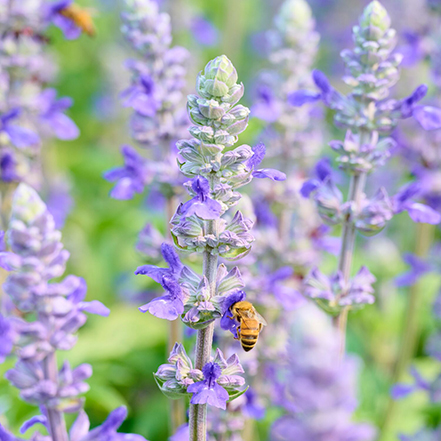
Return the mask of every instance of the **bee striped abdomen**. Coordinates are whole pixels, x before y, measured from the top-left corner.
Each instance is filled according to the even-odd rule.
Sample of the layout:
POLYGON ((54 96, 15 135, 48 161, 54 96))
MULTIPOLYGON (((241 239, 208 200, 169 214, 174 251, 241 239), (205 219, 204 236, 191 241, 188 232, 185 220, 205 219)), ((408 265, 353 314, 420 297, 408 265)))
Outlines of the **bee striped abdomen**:
POLYGON ((241 344, 243 349, 247 352, 254 348, 257 342, 259 333, 259 322, 256 320, 252 320, 248 319, 246 322, 242 322, 242 325, 240 331, 240 338, 241 344))

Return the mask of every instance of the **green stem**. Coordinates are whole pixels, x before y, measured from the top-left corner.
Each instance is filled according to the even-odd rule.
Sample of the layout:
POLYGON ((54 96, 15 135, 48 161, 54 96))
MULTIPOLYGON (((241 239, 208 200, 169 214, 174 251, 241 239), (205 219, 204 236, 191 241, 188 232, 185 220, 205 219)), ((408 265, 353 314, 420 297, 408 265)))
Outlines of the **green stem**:
MULTIPOLYGON (((356 231, 352 217, 348 217, 343 224, 342 235, 342 242, 338 265, 338 269, 342 274, 346 286, 350 278, 355 243, 356 231)), ((366 173, 352 174, 351 176, 347 202, 352 202, 357 206, 363 193, 366 182, 366 173)), ((344 356, 346 343, 346 330, 349 308, 345 307, 333 320, 334 327, 337 329, 339 341, 339 352, 341 359, 344 356)), ((361 131, 359 135, 359 147, 370 142, 372 134, 367 131, 361 131)))
MULTIPOLYGON (((421 298, 423 294, 420 283, 416 283, 410 287, 403 328, 401 339, 400 347, 395 366, 395 370, 392 379, 392 384, 398 383, 408 367, 409 363, 413 356, 418 338, 420 326, 418 319, 421 302, 421 298)), ((419 257, 426 257, 433 241, 433 237, 435 232, 435 225, 417 223, 416 228, 416 233, 415 254, 419 257)), ((383 437, 388 430, 396 411, 396 401, 389 397, 387 409, 384 415, 383 423, 381 425, 383 437)))
MULTIPOLYGON (((207 425, 207 404, 190 404, 189 427, 190 437, 190 441, 206 441, 207 425)), ((195 368, 201 370, 205 364, 209 362, 212 348, 214 327, 214 323, 212 323, 204 329, 198 330, 197 334, 195 364, 195 368)), ((209 249, 203 253, 203 275, 207 278, 211 297, 215 296, 216 288, 216 281, 218 261, 218 255, 211 255, 211 250, 209 249)), ((206 221, 206 234, 213 234, 217 235, 217 220, 206 221)))
MULTIPOLYGON (((338 265, 338 269, 342 274, 346 286, 350 278, 355 242, 356 231, 353 219, 349 218, 343 223, 342 238, 342 242, 338 265)), ((333 320, 334 326, 337 330, 339 337, 339 353, 342 358, 345 352, 347 318, 349 310, 346 306, 333 320)), ((358 174, 351 176, 348 198, 348 202, 358 203, 365 187, 366 178, 366 174, 358 174)))

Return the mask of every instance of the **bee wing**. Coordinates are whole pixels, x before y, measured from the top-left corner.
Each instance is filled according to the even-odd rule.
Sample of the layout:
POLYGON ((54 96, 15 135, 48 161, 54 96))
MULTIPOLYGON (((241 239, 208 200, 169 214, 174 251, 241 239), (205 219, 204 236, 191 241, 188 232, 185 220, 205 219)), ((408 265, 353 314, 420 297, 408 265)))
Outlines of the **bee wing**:
POLYGON ((267 326, 267 323, 265 319, 256 311, 255 312, 256 317, 263 326, 267 326))

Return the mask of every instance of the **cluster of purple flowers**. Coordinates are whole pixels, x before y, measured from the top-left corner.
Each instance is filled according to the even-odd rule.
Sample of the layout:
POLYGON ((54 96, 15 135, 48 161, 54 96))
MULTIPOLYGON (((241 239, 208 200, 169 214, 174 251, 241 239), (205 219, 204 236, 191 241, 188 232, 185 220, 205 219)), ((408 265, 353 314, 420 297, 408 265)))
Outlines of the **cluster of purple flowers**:
POLYGON ((174 142, 184 135, 188 122, 184 111, 185 63, 189 55, 187 50, 179 46, 170 47, 172 39, 169 14, 159 11, 158 3, 153 0, 126 0, 122 17, 122 34, 136 54, 138 58, 127 60, 126 65, 132 75, 131 84, 122 94, 123 106, 133 109, 130 122, 132 136, 141 148, 149 150, 146 157, 130 146, 124 145, 121 150, 124 158, 124 165, 109 171, 105 174, 105 179, 117 183, 110 193, 114 199, 132 199, 135 194, 143 192, 147 186, 153 183, 159 186, 161 193, 167 198, 172 198, 180 190, 182 182, 179 177, 179 171, 175 165, 174 142))
POLYGON ((407 210, 414 221, 437 224, 441 219, 439 213, 428 207, 413 200, 419 193, 417 185, 407 185, 393 197, 389 197, 384 188, 380 188, 371 199, 364 192, 367 175, 384 163, 390 155, 390 151, 394 143, 390 138, 381 138, 380 134, 388 133, 397 123, 399 119, 414 117, 426 131, 440 128, 439 109, 417 104, 427 93, 427 86, 419 86, 408 98, 397 100, 388 98, 389 90, 399 79, 398 67, 402 59, 401 55, 393 52, 396 32, 391 28, 388 14, 379 2, 374 1, 366 7, 358 25, 354 27, 353 34, 355 49, 341 52, 348 72, 344 80, 352 89, 346 97, 334 89, 321 71, 314 71, 313 80, 318 89, 317 93, 306 90, 297 91, 290 95, 289 100, 293 105, 298 106, 319 100, 335 111, 334 117, 336 125, 348 130, 344 142, 332 141, 331 146, 339 155, 337 160, 340 166, 350 177, 349 195, 346 201, 336 185, 332 171, 320 164, 316 169, 318 178, 305 182, 302 188, 302 195, 313 198, 323 221, 329 225, 343 225, 342 240, 338 272, 326 281, 319 271, 313 270, 307 278, 307 293, 319 298, 322 306, 338 315, 340 310, 360 304, 373 302, 371 283, 376 280, 365 268, 350 281, 350 272, 356 230, 365 235, 374 235, 381 231, 394 214, 407 210), (354 296, 353 285, 356 292, 354 296))
MULTIPOLYGON (((60 441, 124 440, 129 436, 115 433, 127 414, 124 407, 116 409, 101 426, 89 431, 89 420, 83 409, 84 400, 79 396, 89 389, 85 380, 92 375, 92 367, 85 363, 73 369, 66 360, 59 369, 57 363, 57 351, 70 350, 76 343, 76 331, 87 322, 85 312, 106 316, 110 312, 100 301, 85 302, 86 286, 84 279, 70 275, 58 282, 51 281, 63 275, 69 255, 61 242, 61 233, 56 230, 53 218, 36 192, 23 182, 14 193, 10 224, 6 236, 11 251, 1 251, 0 256, 1 267, 10 273, 2 288, 11 303, 8 316, 0 315, 0 356, 2 360, 13 351, 17 359, 16 365, 6 373, 6 378, 18 389, 23 400, 40 408, 41 413, 23 424, 21 431, 23 433, 36 424, 42 424, 47 430, 51 437, 35 432, 32 439, 60 441), (64 413, 79 413, 68 434, 64 419, 64 413)), ((0 439, 5 440, 20 440, 4 429, 0 425, 0 439)), ((139 435, 130 435, 130 439, 145 440, 139 435)))
POLYGON ((325 315, 316 309, 306 308, 294 315, 290 325, 290 336, 285 364, 278 367, 275 392, 276 402, 286 410, 287 414, 275 421, 271 429, 271 440, 282 441, 294 439, 316 441, 339 441, 343 440, 370 441, 375 438, 375 429, 370 425, 351 422, 352 414, 357 404, 355 393, 358 366, 357 360, 349 358, 339 362, 338 345, 338 336, 325 315), (314 324, 314 329, 309 325, 312 320, 314 324))
POLYGON ((49 137, 55 137, 62 140, 71 140, 78 137, 79 131, 75 124, 65 113, 73 103, 68 97, 57 98, 57 92, 53 89, 44 86, 53 79, 53 66, 45 51, 46 42, 45 33, 47 27, 54 24, 63 30, 67 38, 77 38, 82 31, 73 20, 62 15, 72 6, 73 0, 54 1, 40 0, 31 3, 19 0, 3 1, 0 7, 0 21, 2 28, 0 44, 0 179, 5 183, 25 181, 35 186, 41 185, 41 163, 39 157, 42 140, 49 137))
POLYGON ((192 199, 180 204, 171 222, 173 227, 171 231, 175 246, 183 252, 197 252, 202 254, 204 263, 202 277, 182 264, 172 246, 166 244, 162 245, 162 255, 170 267, 165 269, 150 265, 145 265, 137 269, 136 273, 150 276, 164 287, 165 294, 140 308, 142 312, 148 311, 157 317, 174 320, 180 317, 185 324, 197 330, 196 357, 194 366, 179 343, 172 351, 168 364, 161 366, 155 376, 162 391, 168 396, 191 395, 190 421, 189 425, 190 439, 197 440, 206 432, 206 404, 224 409, 228 401, 244 393, 244 379, 236 374, 244 372, 237 357, 233 355, 226 360, 219 349, 211 360, 214 321, 223 316, 221 323, 226 330, 239 326, 233 319, 225 319, 233 303, 244 297, 240 290, 244 285, 238 267, 228 271, 224 264, 218 265, 218 258, 237 259, 248 254, 254 239, 250 233, 252 223, 239 212, 230 217, 227 210, 239 202, 241 195, 236 189, 250 182, 254 178, 268 178, 275 181, 285 180, 285 175, 277 170, 258 168, 265 154, 264 144, 259 144, 252 148, 246 145, 232 148, 237 141, 237 136, 247 128, 249 111, 246 107, 237 104, 244 92, 243 84, 237 84, 237 71, 226 56, 221 56, 209 62, 197 78, 197 95, 189 95, 188 100, 188 114, 195 125, 189 129, 193 139, 179 141, 177 145, 184 162, 180 164, 181 172, 190 179, 185 185, 192 199))

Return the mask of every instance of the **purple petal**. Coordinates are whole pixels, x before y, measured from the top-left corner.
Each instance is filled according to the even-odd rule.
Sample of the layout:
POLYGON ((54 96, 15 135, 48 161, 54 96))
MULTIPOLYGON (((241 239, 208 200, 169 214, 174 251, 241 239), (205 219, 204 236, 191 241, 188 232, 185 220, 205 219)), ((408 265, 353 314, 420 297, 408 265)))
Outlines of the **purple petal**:
POLYGON ((429 131, 434 130, 441 128, 441 109, 436 107, 428 106, 415 106, 412 113, 413 116, 418 122, 422 127, 424 129, 429 131))
POLYGON ((415 390, 415 387, 412 385, 400 384, 398 384, 392 387, 391 394, 392 398, 396 400, 401 399, 407 396, 415 390))
POLYGON ((200 16, 194 18, 191 23, 190 28, 193 35, 199 44, 206 46, 214 46, 218 41, 219 37, 219 33, 217 29, 213 24, 213 23, 204 17, 200 16))
POLYGON ((261 169, 253 172, 253 177, 261 179, 266 178, 268 178, 274 181, 282 181, 286 180, 286 174, 277 170, 273 169, 261 169))
POLYGON ((247 168, 251 169, 255 169, 263 160, 265 156, 266 152, 266 148, 264 144, 263 143, 259 143, 252 148, 253 154, 253 155, 246 163, 247 168))
POLYGON ((78 128, 74 122, 67 116, 60 112, 61 113, 55 113, 46 118, 43 119, 50 127, 58 139, 63 140, 72 140, 77 139, 80 133, 78 128))
POLYGON ((314 179, 312 179, 304 182, 300 190, 300 194, 305 198, 309 198, 312 192, 316 190, 319 186, 320 185, 318 181, 314 179))
POLYGON ((81 410, 78 415, 75 421, 72 425, 69 433, 70 435, 70 441, 80 441, 89 431, 90 424, 89 419, 85 411, 81 410))
POLYGON ((18 148, 24 148, 38 145, 40 139, 38 135, 32 131, 21 127, 16 125, 8 125, 5 130, 11 138, 11 142, 18 148))
POLYGON ((329 177, 331 176, 332 170, 331 163, 329 158, 322 158, 316 163, 315 168, 315 172, 319 180, 323 182, 324 181, 329 177))
POLYGON ((208 179, 205 178, 200 176, 195 177, 191 182, 191 187, 192 189, 195 193, 198 198, 202 201, 209 197, 210 193, 210 185, 208 179))
POLYGON ((79 304, 79 309, 89 313, 98 315, 103 316, 107 316, 110 314, 110 310, 103 304, 100 301, 94 300, 90 302, 83 302, 79 304))
POLYGON ((217 219, 220 215, 222 211, 222 207, 219 202, 212 199, 208 198, 203 202, 198 201, 198 200, 194 198, 182 205, 181 209, 181 213, 186 216, 190 216, 194 214, 204 220, 217 219))
POLYGON ((430 207, 423 204, 417 203, 411 203, 406 208, 409 215, 414 222, 431 224, 435 225, 441 222, 441 215, 436 211, 430 207))
POLYGON ((308 103, 312 103, 317 101, 321 99, 321 94, 306 90, 299 90, 288 95, 287 100, 289 104, 295 107, 300 107, 308 103))
POLYGON ((166 295, 157 298, 146 304, 140 307, 139 306, 139 310, 144 313, 148 311, 153 315, 159 318, 168 320, 172 321, 177 319, 184 311, 184 306, 182 300, 178 299, 172 299, 170 296, 166 295))
POLYGON ((46 427, 47 421, 47 417, 42 415, 38 415, 33 417, 27 421, 22 425, 20 429, 20 433, 24 434, 28 429, 32 427, 36 424, 41 424, 46 427))
POLYGON ((163 276, 169 274, 170 270, 165 268, 161 268, 156 266, 150 265, 145 265, 138 267, 135 272, 135 275, 146 275, 151 278, 156 282, 158 283, 162 283, 163 276))
POLYGON ((213 387, 214 388, 210 388, 202 382, 198 382, 200 383, 195 383, 188 386, 187 391, 194 394, 191 399, 191 404, 206 404, 225 410, 226 408, 226 403, 229 397, 228 392, 222 387, 215 383, 213 387))
POLYGON ((163 257, 165 261, 171 269, 172 273, 177 274, 180 272, 183 267, 183 266, 175 249, 173 246, 167 243, 163 243, 161 246, 161 252, 163 257))
POLYGON ((81 28, 77 27, 73 22, 73 21, 57 13, 52 19, 54 25, 61 29, 66 39, 69 40, 77 39, 81 34, 81 28))
POLYGON ((327 94, 333 91, 333 89, 329 82, 328 78, 326 76, 322 71, 318 70, 314 70, 312 74, 312 76, 313 80, 317 87, 321 90, 322 94, 327 94))

